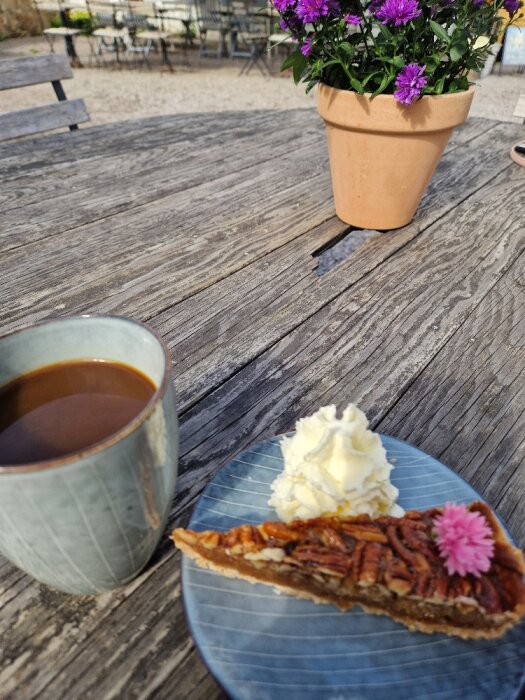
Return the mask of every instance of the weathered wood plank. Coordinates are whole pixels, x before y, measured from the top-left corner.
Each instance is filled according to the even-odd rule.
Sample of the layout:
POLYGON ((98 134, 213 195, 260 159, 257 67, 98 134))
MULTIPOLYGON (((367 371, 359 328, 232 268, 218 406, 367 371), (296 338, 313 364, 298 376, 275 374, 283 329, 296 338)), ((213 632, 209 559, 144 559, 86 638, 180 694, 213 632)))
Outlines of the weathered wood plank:
POLYGON ((15 138, 86 122, 90 120, 84 101, 80 99, 52 103, 47 105, 0 114, 0 140, 15 138))
MULTIPOLYGON (((524 204, 523 173, 510 168, 492 183, 475 194, 438 223, 428 229, 360 282, 319 311, 189 411, 184 418, 182 449, 182 467, 190 472, 179 481, 181 502, 190 502, 199 490, 198 482, 219 466, 232 453, 259 439, 290 430, 296 416, 307 414, 322 404, 334 402, 342 405, 351 400, 363 405, 375 425, 399 399, 417 375, 465 321, 472 309, 525 248, 524 232, 513 214, 524 204), (504 193, 510 209, 503 213, 497 205, 504 193)), ((190 394, 191 386, 180 385, 180 392, 190 394)), ((336 274, 345 274, 343 264, 336 274)))
POLYGON ((30 620, 18 617, 5 620, 19 630, 24 627, 31 635, 32 643, 29 648, 21 638, 7 635, 4 648, 0 652, 0 675, 4 697, 29 697, 18 683, 25 675, 23 660, 17 653, 19 648, 40 655, 41 662, 33 675, 31 696, 49 700, 80 698, 88 700, 100 700, 122 698, 194 698, 204 700, 224 700, 227 696, 221 691, 204 666, 188 633, 182 604, 180 584, 180 555, 168 544, 161 560, 148 572, 119 594, 106 595, 95 598, 77 598, 52 591, 24 577, 29 589, 34 589, 36 596, 20 603, 37 610, 30 620), (101 638, 89 633, 94 623, 103 624, 109 623, 113 632, 101 638), (56 650, 51 640, 69 641, 62 647, 61 672, 56 679, 56 650), (3 671, 3 664, 10 655, 15 661, 6 669, 13 675, 9 678, 3 671), (129 650, 134 647, 134 662, 129 664, 129 650), (117 671, 124 665, 126 672, 117 671), (46 666, 46 658, 53 664, 46 666))
POLYGON ((481 180, 470 180, 470 174, 478 171, 469 167, 466 174, 459 176, 453 162, 469 163, 482 155, 488 161, 493 160, 494 174, 500 169, 509 168, 506 153, 493 155, 493 141, 486 136, 473 142, 472 150, 465 158, 463 152, 458 152, 455 160, 445 159, 425 198, 415 221, 401 231, 378 234, 356 250, 344 264, 344 273, 335 271, 319 281, 314 270, 316 263, 310 254, 325 243, 330 233, 335 238, 344 228, 337 228, 337 220, 332 220, 306 236, 304 253, 290 267, 286 246, 240 271, 215 287, 209 288, 162 313, 158 319, 160 329, 171 341, 179 373, 187 386, 191 386, 192 397, 182 394, 181 400, 195 401, 213 386, 217 386, 259 354, 286 335, 290 330, 364 276, 442 214, 442 209, 455 204, 482 183, 491 180, 488 174, 481 180), (269 269, 273 276, 267 280, 269 269), (192 331, 189 337, 185 328, 192 331))
MULTIPOLYGON (((192 470, 180 478, 178 508, 190 505, 211 471, 236 450, 255 439, 292 427, 294 418, 322 402, 357 400, 367 409, 376 424, 395 405, 414 378, 467 321, 473 310, 518 258, 525 245, 513 215, 497 213, 495 205, 505 191, 509 208, 522 205, 524 196, 517 170, 511 168, 435 226, 431 227, 348 292, 316 313, 312 319, 183 416, 183 466, 192 470), (476 252, 472 255, 472 241, 477 241, 476 252), (492 227, 496 217, 501 227, 492 227)), ((41 643, 14 675, 10 667, 0 667, 0 678, 8 689, 14 681, 31 696, 67 697, 75 687, 85 697, 115 697, 114 688, 122 692, 122 677, 130 697, 148 697, 148 685, 172 655, 188 653, 187 640, 182 631, 182 615, 174 596, 179 582, 176 558, 164 541, 156 564, 129 593, 127 589, 104 610, 90 610, 78 619, 84 636, 77 641, 78 633, 68 628, 53 632, 54 645, 41 643)), ((193 672, 185 665, 191 675, 187 687, 198 684, 202 667, 193 672)), ((46 619, 41 619, 42 628, 33 629, 33 637, 45 640, 46 619)), ((69 600, 66 596, 58 619, 66 620, 69 600)), ((174 687, 175 671, 166 682, 174 687)))
MULTIPOLYGON (((208 362, 208 392, 219 376, 220 387, 196 403, 191 363, 175 378, 183 399, 182 434, 183 459, 173 522, 183 522, 209 475, 238 450, 258 439, 292 427, 295 419, 323 403, 358 400, 376 423, 403 406, 403 397, 432 366, 434 357, 446 367, 448 348, 474 321, 479 336, 499 328, 503 338, 507 335, 506 314, 513 316, 513 341, 516 345, 522 336, 518 289, 525 242, 516 213, 524 209, 523 172, 498 161, 501 143, 491 150, 475 136, 471 148, 457 153, 458 163, 435 189, 425 216, 405 238, 402 231, 375 237, 322 279, 313 278, 315 234, 324 242, 342 227, 333 219, 315 218, 324 201, 309 190, 327 181, 321 173, 288 190, 280 200, 281 180, 275 177, 268 188, 258 179, 259 194, 268 199, 259 209, 255 198, 249 199, 252 230, 259 234, 269 227, 267 238, 248 237, 250 224, 232 207, 243 187, 240 181, 224 178, 205 191, 208 209, 219 201, 219 186, 232 185, 219 226, 207 230, 206 246, 218 246, 193 290, 202 289, 195 305, 197 334, 192 336, 191 302, 175 304, 188 293, 188 280, 177 276, 203 264, 197 244, 185 258, 191 227, 181 219, 180 239, 173 243, 166 222, 175 229, 178 222, 161 203, 162 215, 140 231, 141 240, 134 241, 132 225, 116 234, 117 246, 103 246, 112 233, 109 225, 97 239, 97 226, 87 227, 77 238, 69 233, 1 256, 0 291, 6 324, 63 304, 62 312, 91 302, 91 308, 125 309, 161 328, 177 355, 177 345, 190 357, 192 339, 197 353, 211 343, 199 362, 208 362), (239 334, 241 363, 225 383, 220 365, 225 353, 236 352, 235 335, 239 334), (273 316, 278 327, 281 313, 289 317, 266 349, 266 337, 250 346, 247 332, 270 334, 273 316), (516 301, 504 300, 502 313, 483 311, 492 293, 494 306, 509 283, 516 301), (483 178, 477 175, 480 142, 496 164, 483 178), (271 286, 275 286, 274 300, 284 289, 289 275, 287 299, 271 308, 271 286), (247 228, 228 238, 226 205, 231 220, 247 228), (45 290, 30 277, 49 274, 50 288, 45 290), (289 205, 297 200, 308 210, 304 217, 289 205), (298 292, 303 290, 307 309, 295 304, 298 292), (268 201, 277 202, 278 212, 268 214, 268 201), (225 339, 226 350, 215 347, 225 339), (218 317, 223 303, 223 326, 218 317), (223 254, 231 249, 232 260, 223 254)), ((0 686, 7 697, 81 698, 225 698, 200 663, 185 626, 181 602, 178 556, 165 538, 146 572, 125 589, 93 599, 78 599, 53 593, 0 562, 0 625, 7 631, 0 649, 0 686)), ((513 442, 497 469, 508 469, 522 450, 517 429, 505 432, 508 416, 502 412, 494 417, 497 432, 478 444, 513 442)), ((504 386, 512 414, 522 406, 518 353, 509 364, 499 363, 496 377, 504 386)), ((517 469, 501 497, 500 512, 505 518, 516 506, 517 469)), ((206 222, 204 206, 190 196, 186 210, 200 233, 206 222)), ((468 418, 469 443, 455 446, 468 452, 488 426, 468 418)), ((303 157, 299 148, 285 167, 285 180, 303 157)), ((484 458, 483 449, 469 456, 469 470, 484 458)), ((414 400, 408 423, 421 408, 414 400)), ((493 404, 504 400, 503 391, 494 393, 493 404)), ((501 140, 511 132, 497 132, 501 140)))
MULTIPOLYGON (((310 145, 286 155, 288 166, 275 173, 271 159, 263 164, 256 164, 239 175, 225 177, 218 182, 205 183, 202 190, 194 187, 190 198, 182 192, 173 197, 69 233, 65 239, 39 243, 25 251, 1 256, 0 296, 16 284, 17 294, 9 311, 10 326, 34 310, 34 289, 39 286, 38 276, 49 255, 53 257, 56 265, 47 271, 47 291, 39 290, 38 316, 43 317, 60 311, 69 312, 98 309, 123 313, 138 313, 145 319, 240 269, 330 216, 333 210, 324 146, 320 143, 318 152, 310 145), (233 210, 228 200, 213 200, 215 219, 210 219, 208 193, 219 187, 225 190, 235 187, 236 178, 245 194, 242 208, 233 210), (307 158, 312 154, 324 159, 317 168, 323 172, 315 181, 306 180, 286 190, 295 170, 306 170, 307 158), (70 272, 68 295, 60 294, 64 281, 64 269, 70 272), (265 205, 269 196, 276 204, 269 215, 265 205), (195 212, 191 220, 182 217, 188 210, 195 212), (78 252, 81 245, 85 258, 79 261, 78 252), (193 278, 187 275, 188 268, 195 270, 193 278), (231 223, 226 238, 225 221, 231 223), (289 205, 291 199, 298 205, 292 210, 289 205), (248 211, 251 215, 249 219, 242 220, 248 211), (23 276, 13 271, 26 270, 23 276), (231 257, 225 252, 234 249, 231 257)), ((444 159, 413 225, 407 230, 393 234, 394 245, 390 249, 385 240, 368 242, 356 268, 369 269, 383 255, 391 254, 419 231, 509 164, 501 148, 494 153, 493 138, 474 143, 467 159, 467 174, 461 175, 453 160, 444 159), (473 165, 479 163, 480 153, 491 167, 481 171, 473 165)), ((503 125, 498 133, 501 139, 513 140, 515 125, 503 125)), ((4 326, 9 323, 4 315, 4 326)))
POLYGON ((4 58, 0 60, 0 90, 9 89, 72 78, 73 74, 67 56, 62 54, 46 54, 48 55, 26 57, 4 58))
POLYGON ((311 109, 298 109, 289 111, 229 112, 164 116, 90 127, 90 131, 77 134, 74 155, 61 134, 51 134, 44 139, 36 138, 9 144, 0 144, 0 171, 3 181, 26 174, 32 174, 37 177, 43 168, 47 174, 57 168, 66 167, 70 164, 82 160, 103 162, 107 158, 119 156, 124 168, 127 161, 132 161, 139 155, 170 145, 181 143, 191 144, 200 141, 208 146, 221 141, 226 149, 230 141, 241 134, 251 134, 254 140, 266 134, 274 134, 285 125, 295 126, 297 130, 309 127, 305 119, 305 114, 311 114, 311 124, 317 124, 319 120, 311 109))
POLYGON ((525 253, 521 254, 433 360, 417 378, 400 400, 379 424, 379 430, 392 432, 449 464, 488 499, 491 505, 506 513, 509 526, 521 544, 525 543, 525 521, 523 517, 523 504, 525 500, 525 441, 523 435, 525 407, 525 293, 523 284, 525 277, 525 253))
MULTIPOLYGON (((74 149, 58 154, 51 150, 41 155, 37 175, 31 169, 26 157, 17 159, 12 173, 2 172, 3 161, 0 157, 0 172, 3 182, 0 198, 6 225, 11 231, 9 247, 37 239, 31 221, 50 222, 47 227, 41 224, 38 236, 55 235, 61 231, 120 211, 129 205, 130 192, 135 206, 195 184, 195 171, 200 167, 201 177, 206 176, 210 179, 260 158, 264 160, 274 158, 279 146, 292 148, 309 140, 315 149, 325 149, 323 126, 314 112, 307 121, 303 110, 299 115, 303 124, 297 124, 297 112, 290 119, 285 112, 267 112, 245 120, 226 115, 218 127, 211 124, 207 131, 188 130, 187 122, 179 129, 164 128, 159 131, 137 132, 135 123, 121 125, 128 135, 127 158, 122 157, 123 144, 115 131, 108 137, 91 139, 92 149, 86 153, 79 149, 77 137, 74 149), (27 213, 22 222, 15 212, 10 216, 6 212, 23 206, 27 213), (71 189, 75 189, 76 207, 69 207, 71 189), (49 220, 49 197, 54 200, 53 219, 49 220), (223 158, 225 149, 232 157, 223 158), (78 167, 79 160, 84 160, 82 167, 78 167), (68 188, 63 186, 67 177, 68 188)), ((463 143, 485 131, 478 127, 458 129, 457 143, 463 143)), ((456 144, 451 142, 448 149, 452 151, 456 144)))
MULTIPOLYGON (((201 185, 208 185, 228 175, 237 175, 247 167, 260 168, 264 166, 269 178, 273 167, 275 149, 286 148, 291 152, 300 148, 313 148, 320 135, 316 128, 300 130, 285 125, 275 135, 268 129, 255 141, 251 132, 238 127, 234 141, 230 135, 226 149, 233 157, 223 158, 225 145, 223 140, 215 138, 210 142, 209 135, 191 140, 176 138, 173 143, 165 141, 155 149, 142 150, 132 158, 122 156, 122 151, 101 161, 97 158, 83 160, 81 164, 68 162, 65 168, 43 168, 40 176, 18 177, 13 187, 5 186, 0 197, 0 203, 4 202, 3 222, 10 239, 0 242, 0 249, 7 250, 66 232, 72 228, 101 220, 111 215, 132 210, 128 215, 132 220, 146 210, 137 210, 140 205, 164 199, 163 207, 168 213, 172 211, 171 202, 182 202, 182 193, 201 185), (19 213, 21 206, 25 210, 22 220, 19 213), (49 207, 49 199, 53 198, 53 208, 49 207), (179 194, 178 199, 165 199, 179 194), (71 207, 72 195, 76 206, 71 207)), ((75 157, 76 149, 72 149, 71 158, 75 157)))
MULTIPOLYGON (((76 297, 76 303, 94 307, 95 299, 108 299, 115 295, 128 295, 126 290, 132 285, 131 295, 136 298, 147 290, 150 295, 161 294, 168 284, 167 305, 173 302, 173 283, 178 287, 179 300, 192 294, 302 234, 307 220, 309 228, 319 224, 332 215, 332 202, 327 197, 326 160, 316 164, 308 178, 296 183, 294 178, 297 159, 295 152, 283 157, 280 170, 285 186, 278 192, 272 179, 273 166, 270 162, 259 164, 160 200, 149 206, 141 207, 89 226, 71 231, 65 239, 47 239, 1 255, 0 296, 11 295, 10 290, 18 290, 10 305, 0 310, 1 323, 5 326, 33 312, 36 292, 40 300, 39 308, 44 309, 47 297, 51 313, 58 304, 61 310, 76 297), (243 207, 232 209, 234 200, 243 201, 243 207), (269 211, 265 202, 272 196, 272 207, 269 211), (46 277, 46 290, 37 281, 46 277), (221 192, 228 190, 231 195, 226 199, 221 192), (69 289, 64 293, 65 278, 69 289), (301 206, 301 217, 296 216, 301 206)), ((161 309, 162 299, 159 295, 156 306, 157 310, 161 309)), ((305 146, 303 158, 310 148, 305 146)))
MULTIPOLYGON (((310 124, 320 124, 320 119, 312 108, 281 111, 269 110, 242 112, 232 112, 166 115, 91 127, 89 133, 79 133, 76 142, 75 156, 80 159, 96 157, 100 159, 121 152, 123 148, 135 154, 143 150, 159 147, 164 143, 174 143, 178 132, 182 138, 200 138, 207 133, 210 142, 221 134, 226 137, 233 130, 251 130, 254 138, 258 138, 267 130, 275 134, 285 122, 302 129, 307 126, 307 115, 310 115, 310 124), (279 114, 286 115, 286 120, 280 121, 279 114)), ((0 174, 4 180, 9 177, 32 171, 38 171, 51 158, 54 164, 70 161, 71 153, 60 134, 51 134, 46 139, 36 138, 9 144, 0 144, 0 174)), ((450 143, 452 147, 463 143, 498 124, 492 120, 470 117, 464 125, 454 131, 450 143)))

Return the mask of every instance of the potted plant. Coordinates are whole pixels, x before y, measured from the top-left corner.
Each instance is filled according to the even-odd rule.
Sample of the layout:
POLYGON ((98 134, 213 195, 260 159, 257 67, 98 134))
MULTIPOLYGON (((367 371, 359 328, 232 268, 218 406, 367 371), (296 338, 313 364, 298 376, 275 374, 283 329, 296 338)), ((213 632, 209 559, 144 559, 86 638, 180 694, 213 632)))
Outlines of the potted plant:
POLYGON ((522 0, 272 0, 281 18, 280 27, 297 41, 297 47, 283 63, 282 69, 292 68, 295 82, 304 81, 308 91, 318 84, 318 109, 326 125, 336 213, 345 222, 359 227, 385 230, 403 226, 411 220, 453 130, 466 119, 472 101, 474 88, 468 82, 468 72, 481 70, 498 35, 498 9, 506 8, 512 21, 520 16, 522 0))

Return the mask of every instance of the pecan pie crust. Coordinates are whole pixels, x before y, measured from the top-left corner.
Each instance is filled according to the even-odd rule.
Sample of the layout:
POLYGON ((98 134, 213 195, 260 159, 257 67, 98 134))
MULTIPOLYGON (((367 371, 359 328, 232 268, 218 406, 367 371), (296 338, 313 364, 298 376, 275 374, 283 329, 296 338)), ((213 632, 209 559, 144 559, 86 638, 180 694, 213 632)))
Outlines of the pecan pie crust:
POLYGON ((525 561, 521 551, 513 547, 490 508, 480 501, 469 505, 469 511, 480 511, 492 529, 495 545, 494 554, 489 571, 479 577, 449 575, 439 554, 433 535, 433 519, 443 511, 437 507, 423 512, 409 511, 401 518, 385 516, 372 520, 366 516, 336 518, 330 517, 284 522, 266 522, 258 526, 242 525, 223 533, 208 531, 198 533, 190 530, 176 529, 171 536, 176 545, 199 564, 227 576, 270 585, 283 592, 320 603, 331 603, 345 611, 357 603, 369 613, 387 615, 411 629, 429 633, 440 632, 468 639, 500 637, 525 614, 525 561))

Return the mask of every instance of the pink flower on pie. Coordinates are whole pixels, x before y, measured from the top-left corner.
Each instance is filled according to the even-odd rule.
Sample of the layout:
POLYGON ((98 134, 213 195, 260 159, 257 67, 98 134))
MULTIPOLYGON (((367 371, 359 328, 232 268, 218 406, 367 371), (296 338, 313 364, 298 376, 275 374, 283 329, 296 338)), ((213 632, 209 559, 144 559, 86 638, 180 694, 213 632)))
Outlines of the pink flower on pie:
POLYGON ((437 516, 434 521, 436 540, 440 555, 445 561, 445 566, 450 576, 456 573, 462 576, 470 573, 476 577, 489 570, 494 550, 493 533, 484 516, 476 511, 469 511, 464 504, 446 504, 441 515, 437 516))

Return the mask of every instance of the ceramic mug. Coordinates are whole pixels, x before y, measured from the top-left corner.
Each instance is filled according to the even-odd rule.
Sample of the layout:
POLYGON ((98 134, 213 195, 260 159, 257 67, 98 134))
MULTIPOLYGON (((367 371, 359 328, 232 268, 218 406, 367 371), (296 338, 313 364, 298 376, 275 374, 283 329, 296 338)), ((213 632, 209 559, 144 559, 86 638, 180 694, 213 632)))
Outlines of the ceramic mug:
POLYGON ((115 588, 133 579, 147 563, 157 545, 166 524, 175 488, 178 456, 178 426, 169 352, 161 339, 148 327, 129 318, 91 315, 49 320, 0 336, 0 387, 21 375, 44 366, 71 360, 103 359, 120 363, 136 369, 151 380, 157 389, 142 411, 121 430, 82 451, 51 460, 16 466, 0 466, 0 551, 16 565, 40 581, 62 591, 77 594, 95 594, 115 588))

